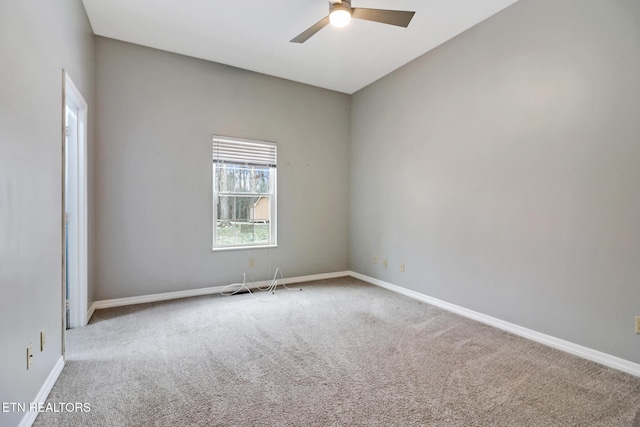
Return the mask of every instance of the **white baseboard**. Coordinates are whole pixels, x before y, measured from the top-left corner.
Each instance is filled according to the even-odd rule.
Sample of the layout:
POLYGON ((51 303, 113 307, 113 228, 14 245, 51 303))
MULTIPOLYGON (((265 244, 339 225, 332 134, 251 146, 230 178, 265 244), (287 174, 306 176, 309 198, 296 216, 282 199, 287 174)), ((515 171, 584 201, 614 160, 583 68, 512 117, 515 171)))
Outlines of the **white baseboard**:
MULTIPOLYGON (((284 284, 301 283, 315 281, 331 279, 342 277, 346 277, 351 275, 351 271, 343 271, 341 272, 325 273, 321 274, 302 276, 288 278, 284 278, 283 282, 284 284)), ((264 283, 269 283, 268 281, 264 283)))
MULTIPOLYGON (((100 309, 153 302, 215 294, 221 293, 225 287, 236 285, 233 284, 229 285, 171 292, 152 294, 140 296, 113 299, 96 301, 92 304, 88 312, 87 318, 90 319, 96 309, 100 309)), ((299 283, 350 276, 350 271, 327 273, 279 279, 278 283, 285 284, 299 283)), ((253 289, 259 287, 264 287, 272 281, 255 282, 249 287, 253 289)))
MULTIPOLYGON (((64 367, 65 364, 63 356, 60 356, 32 403, 44 404, 48 396, 51 391, 64 367)), ((39 413, 36 411, 27 411, 18 426, 19 427, 31 427, 39 413)))
POLYGON ((89 307, 86 318, 87 324, 88 324, 95 311, 96 307, 95 306, 95 302, 89 307))
MULTIPOLYGON (((640 364, 636 363, 539 332, 481 313, 441 300, 377 279, 352 271, 337 272, 287 278, 279 282, 285 284, 299 283, 350 276, 372 284, 466 317, 498 328, 520 336, 600 364, 640 377, 640 364)), ((88 312, 87 318, 90 319, 96 309, 100 309, 198 296, 221 293, 225 286, 212 287, 131 297, 97 301, 92 304, 88 312)), ((254 283, 250 288, 263 287, 271 281, 263 281, 254 283)))
POLYGON ((494 317, 490 316, 435 298, 355 272, 349 272, 352 277, 432 305, 463 316, 498 328, 545 345, 603 365, 635 376, 640 377, 640 364, 636 363, 558 338, 529 329, 494 317))

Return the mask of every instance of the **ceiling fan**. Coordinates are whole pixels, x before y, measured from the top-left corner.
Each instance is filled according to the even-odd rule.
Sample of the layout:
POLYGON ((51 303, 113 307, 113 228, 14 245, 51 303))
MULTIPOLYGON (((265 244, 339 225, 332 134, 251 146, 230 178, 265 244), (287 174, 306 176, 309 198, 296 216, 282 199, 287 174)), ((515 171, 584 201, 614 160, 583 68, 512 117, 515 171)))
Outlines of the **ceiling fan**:
POLYGON ((377 9, 355 8, 351 8, 351 0, 329 0, 329 15, 325 17, 290 41, 294 43, 303 43, 323 28, 330 23, 334 26, 339 27, 345 26, 349 23, 351 18, 366 20, 398 26, 407 28, 415 13, 416 12, 377 9))

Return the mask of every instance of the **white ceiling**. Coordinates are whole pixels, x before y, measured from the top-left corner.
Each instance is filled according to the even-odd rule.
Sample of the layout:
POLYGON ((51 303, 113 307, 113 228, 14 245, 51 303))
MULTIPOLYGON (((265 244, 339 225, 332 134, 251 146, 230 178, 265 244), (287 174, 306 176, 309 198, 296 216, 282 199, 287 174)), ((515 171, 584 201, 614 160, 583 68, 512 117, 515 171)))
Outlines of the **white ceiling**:
POLYGON ((412 21, 407 29, 378 23, 353 19, 348 27, 338 28, 327 26, 303 44, 289 43, 290 40, 328 14, 328 0, 83 0, 94 34, 229 65, 350 94, 362 88, 512 4, 518 0, 352 0, 352 7, 359 7, 417 11, 412 21))

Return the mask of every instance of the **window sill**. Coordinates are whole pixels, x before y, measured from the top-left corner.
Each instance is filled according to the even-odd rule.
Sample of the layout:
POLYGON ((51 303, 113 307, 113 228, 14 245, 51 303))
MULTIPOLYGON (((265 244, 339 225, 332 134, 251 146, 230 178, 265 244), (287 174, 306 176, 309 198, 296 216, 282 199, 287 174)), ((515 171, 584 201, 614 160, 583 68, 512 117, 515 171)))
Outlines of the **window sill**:
POLYGON ((220 247, 212 248, 212 252, 228 251, 243 250, 252 249, 250 250, 257 249, 272 248, 276 248, 279 246, 276 244, 271 244, 270 245, 266 245, 244 246, 222 247, 220 247))

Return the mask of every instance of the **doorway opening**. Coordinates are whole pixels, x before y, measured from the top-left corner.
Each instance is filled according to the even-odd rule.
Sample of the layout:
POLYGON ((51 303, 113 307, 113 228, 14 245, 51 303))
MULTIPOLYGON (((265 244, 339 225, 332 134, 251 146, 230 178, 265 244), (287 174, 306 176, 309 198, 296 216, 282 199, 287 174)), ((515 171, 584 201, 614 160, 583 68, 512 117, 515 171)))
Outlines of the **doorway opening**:
POLYGON ((65 329, 83 326, 87 325, 87 284, 88 280, 87 253, 88 248, 87 241, 87 106, 86 102, 66 71, 63 71, 64 99, 63 128, 64 132, 63 159, 63 210, 63 293, 64 315, 63 324, 65 329))

